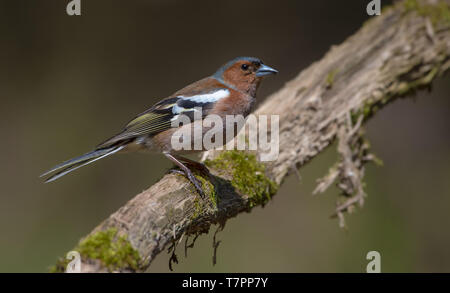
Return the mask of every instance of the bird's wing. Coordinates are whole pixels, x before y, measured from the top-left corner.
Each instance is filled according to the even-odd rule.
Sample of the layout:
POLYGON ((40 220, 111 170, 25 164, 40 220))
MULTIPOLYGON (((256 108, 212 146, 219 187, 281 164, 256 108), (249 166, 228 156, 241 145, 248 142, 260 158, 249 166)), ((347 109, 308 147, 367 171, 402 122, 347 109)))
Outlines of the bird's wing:
POLYGON ((202 118, 209 114, 215 103, 221 99, 228 97, 230 93, 228 89, 224 87, 220 88, 215 87, 200 91, 180 91, 174 96, 165 99, 157 103, 153 107, 137 116, 126 125, 122 132, 102 143, 96 148, 105 148, 130 139, 142 136, 153 135, 161 132, 173 127, 177 127, 178 123, 174 123, 178 119, 180 115, 185 115, 189 118, 191 122, 197 119, 202 118), (194 115, 201 107, 201 115, 194 115))

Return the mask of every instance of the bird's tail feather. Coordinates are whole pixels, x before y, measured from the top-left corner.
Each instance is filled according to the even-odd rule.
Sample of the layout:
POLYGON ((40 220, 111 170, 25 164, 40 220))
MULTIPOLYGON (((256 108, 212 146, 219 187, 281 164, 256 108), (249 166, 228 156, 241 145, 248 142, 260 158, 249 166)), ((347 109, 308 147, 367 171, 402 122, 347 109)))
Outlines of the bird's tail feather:
POLYGON ((48 171, 42 174, 40 177, 43 177, 57 171, 59 171, 54 174, 45 180, 46 183, 54 181, 63 176, 79 168, 89 164, 105 157, 113 154, 119 151, 124 148, 123 144, 122 146, 116 146, 108 148, 96 150, 85 154, 81 156, 71 159, 60 164, 54 167, 48 171))

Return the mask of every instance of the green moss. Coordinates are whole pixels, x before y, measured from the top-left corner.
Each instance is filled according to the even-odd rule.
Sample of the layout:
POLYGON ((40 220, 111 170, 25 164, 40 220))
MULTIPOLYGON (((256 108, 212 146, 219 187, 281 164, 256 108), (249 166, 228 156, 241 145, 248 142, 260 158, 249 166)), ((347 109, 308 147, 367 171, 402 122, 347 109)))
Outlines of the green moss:
POLYGON ((197 218, 201 213, 203 209, 202 206, 198 197, 197 196, 194 200, 194 212, 191 218, 192 220, 197 218))
POLYGON ((421 16, 428 17, 434 26, 440 23, 446 25, 450 25, 450 8, 448 4, 444 1, 440 1, 436 4, 423 4, 416 0, 407 0, 403 2, 404 8, 406 12, 415 11, 421 16))
POLYGON ((51 266, 49 269, 49 273, 64 273, 68 264, 70 261, 64 258, 59 258, 54 266, 51 266))
POLYGON ((338 70, 336 69, 334 69, 330 71, 327 76, 325 82, 326 87, 330 89, 333 85, 335 80, 336 75, 338 72, 338 70))
POLYGON ((203 177, 199 175, 195 175, 196 178, 201 182, 203 191, 208 195, 210 200, 215 208, 217 207, 218 200, 214 185, 208 180, 203 177))
MULTIPOLYGON (((202 188, 205 194, 209 197, 210 201, 212 204, 214 209, 217 209, 218 199, 217 194, 216 194, 214 185, 208 180, 201 176, 196 174, 195 177, 199 180, 202 185, 202 188)), ((191 218, 192 220, 198 218, 202 212, 203 211, 204 211, 206 207, 204 201, 201 201, 199 197, 195 197, 194 202, 194 212, 191 218)))
POLYGON ((231 184, 238 190, 249 197, 249 208, 260 204, 264 205, 278 189, 277 184, 268 178, 265 173, 265 166, 257 160, 256 155, 243 151, 232 150, 234 151, 222 151, 215 159, 206 161, 205 164, 213 168, 227 172, 231 172, 231 184))
MULTIPOLYGON (((218 199, 215 188, 213 183, 212 183, 207 179, 203 177, 198 170, 194 169, 191 171, 193 172, 195 177, 199 180, 202 186, 202 189, 206 195, 208 195, 209 198, 215 208, 216 208, 218 203, 218 199)), ((187 180, 185 176, 181 174, 175 173, 179 176, 187 180)), ((200 202, 196 201, 199 205, 200 205, 200 202)))
POLYGON ((403 3, 405 10, 409 12, 409 11, 416 10, 417 10, 419 6, 419 2, 418 4, 417 0, 405 0, 403 3))
MULTIPOLYGON (((134 249, 128 240, 126 235, 118 235, 117 228, 111 228, 104 231, 100 231, 93 234, 82 240, 74 250, 80 253, 82 259, 100 260, 102 264, 110 271, 113 271, 127 269, 135 271, 139 269, 140 258, 138 251, 134 249)), ((64 272, 69 261, 65 259, 60 259, 55 266, 50 269, 50 272, 64 272)))

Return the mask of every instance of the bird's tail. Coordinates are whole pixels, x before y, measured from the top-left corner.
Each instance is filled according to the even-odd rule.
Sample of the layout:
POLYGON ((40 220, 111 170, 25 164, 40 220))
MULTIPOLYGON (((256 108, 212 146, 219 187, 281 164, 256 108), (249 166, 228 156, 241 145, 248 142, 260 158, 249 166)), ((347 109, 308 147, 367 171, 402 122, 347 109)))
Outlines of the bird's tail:
POLYGON ((79 168, 89 164, 105 157, 113 154, 119 151, 124 148, 124 144, 120 146, 116 146, 95 150, 78 157, 71 159, 60 164, 54 167, 48 171, 42 174, 40 177, 44 177, 52 173, 55 173, 45 180, 46 183, 51 182, 79 168))

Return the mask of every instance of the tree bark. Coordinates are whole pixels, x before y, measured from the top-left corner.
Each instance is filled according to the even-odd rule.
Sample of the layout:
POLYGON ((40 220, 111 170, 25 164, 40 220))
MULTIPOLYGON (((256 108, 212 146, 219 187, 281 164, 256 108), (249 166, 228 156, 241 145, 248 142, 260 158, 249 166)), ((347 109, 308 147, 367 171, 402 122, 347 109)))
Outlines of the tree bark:
MULTIPOLYGON (((343 224, 343 212, 363 203, 364 193, 361 182, 366 162, 374 160, 362 135, 362 124, 385 105, 418 89, 429 87, 434 78, 446 71, 450 65, 450 36, 449 1, 402 1, 382 11, 382 15, 374 17, 365 23, 361 29, 338 46, 332 46, 329 52, 319 61, 314 63, 275 93, 268 97, 254 114, 280 114, 280 151, 277 161, 264 163, 266 177, 279 186, 288 175, 316 156, 337 139, 341 159, 319 183, 316 192, 322 192, 335 181, 343 192, 335 212, 343 224)), ((216 205, 212 199, 201 200, 187 180, 175 174, 167 174, 152 186, 132 199, 93 230, 88 237, 113 228, 117 235, 124 235, 138 256, 138 266, 124 265, 108 268, 91 254, 82 256, 82 271, 88 272, 111 271, 144 271, 148 269, 153 259, 167 247, 180 242, 180 238, 207 232, 211 225, 217 223, 223 226, 226 220, 259 204, 265 204, 264 200, 255 201, 251 195, 244 193, 232 183, 233 170, 225 170, 212 164, 211 171, 214 175, 209 186, 214 188, 216 205)), ((213 160, 218 156, 217 152, 210 152, 206 158, 213 160)))

